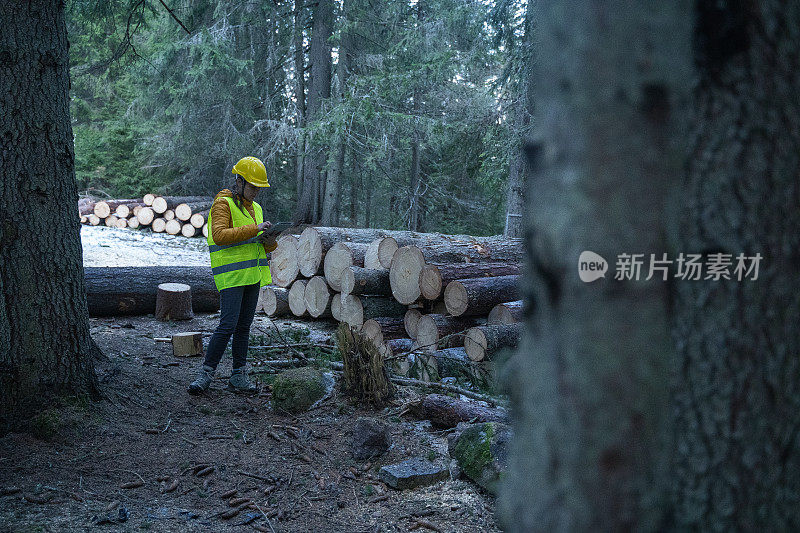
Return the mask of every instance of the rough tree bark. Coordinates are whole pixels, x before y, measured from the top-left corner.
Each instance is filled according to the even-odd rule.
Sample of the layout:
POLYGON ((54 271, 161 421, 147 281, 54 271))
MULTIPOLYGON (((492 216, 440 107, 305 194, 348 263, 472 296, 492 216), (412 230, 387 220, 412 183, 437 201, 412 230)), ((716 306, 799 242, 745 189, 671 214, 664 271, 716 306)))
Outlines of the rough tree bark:
POLYGON ((52 395, 75 394, 97 395, 98 387, 91 360, 102 355, 90 335, 83 275, 79 219, 74 215, 78 194, 74 174, 73 137, 69 113, 68 43, 63 2, 34 1, 30 2, 3 2, 0 7, 3 28, 0 32, 0 136, 3 146, 0 155, 0 298, 0 433, 17 417, 32 414, 31 410, 46 403, 52 395))
POLYGON ((524 223, 529 270, 521 287, 529 312, 520 346, 507 369, 516 424, 508 477, 498 501, 502 522, 509 531, 607 531, 659 529, 669 508, 667 484, 669 441, 668 414, 669 364, 673 354, 667 317, 667 284, 660 279, 620 281, 613 280, 617 254, 648 252, 660 257, 664 249, 665 198, 680 184, 682 147, 673 143, 684 137, 676 130, 692 77, 690 58, 691 2, 571 2, 544 0, 534 3, 536 57, 531 78, 535 107, 534 130, 526 145, 529 167, 524 223), (577 260, 583 250, 592 250, 607 259, 611 274, 590 284, 580 281, 577 260))
POLYGON ((787 531, 800 529, 800 367, 800 278, 797 271, 800 266, 800 63, 800 3, 765 1, 752 3, 742 2, 699 3, 694 39, 694 57, 699 77, 694 100, 694 127, 685 187, 686 199, 677 240, 678 249, 685 252, 732 254, 731 280, 675 282, 675 337, 678 352, 672 410, 675 428, 674 482, 675 522, 678 530, 756 530, 787 531), (758 278, 739 281, 733 273, 739 253, 751 257, 762 254, 758 278))
MULTIPOLYGON (((340 200, 341 192, 340 182, 344 167, 346 151, 346 133, 344 124, 342 130, 337 137, 335 151, 335 163, 333 167, 328 173, 322 212, 321 223, 330 226, 337 225, 339 221, 340 200)), ((350 0, 344 0, 342 4, 341 23, 342 27, 337 66, 338 89, 337 96, 340 101, 345 100, 347 93, 347 80, 350 70, 350 61, 353 41, 348 28, 348 17, 350 0)))
MULTIPOLYGON (((331 48, 329 41, 332 32, 333 18, 333 0, 319 0, 313 10, 313 24, 310 49, 311 75, 308 97, 307 121, 316 120, 324 101, 330 98, 331 90, 331 48)), ((324 186, 322 170, 327 160, 327 151, 319 145, 308 149, 308 159, 305 163, 302 188, 295 212, 295 221, 314 223, 320 219, 324 186)))
MULTIPOLYGON (((518 84, 518 93, 513 104, 514 110, 514 129, 520 133, 520 141, 529 127, 530 119, 533 109, 533 100, 530 93, 532 85, 530 77, 530 69, 532 64, 533 30, 533 2, 528 0, 524 22, 524 33, 521 40, 520 47, 522 51, 520 55, 523 59, 523 66, 518 84)), ((521 238, 523 234, 523 220, 522 216, 524 201, 525 179, 527 172, 525 156, 520 148, 518 155, 513 158, 510 165, 506 199, 506 215, 504 235, 509 238, 521 238)))

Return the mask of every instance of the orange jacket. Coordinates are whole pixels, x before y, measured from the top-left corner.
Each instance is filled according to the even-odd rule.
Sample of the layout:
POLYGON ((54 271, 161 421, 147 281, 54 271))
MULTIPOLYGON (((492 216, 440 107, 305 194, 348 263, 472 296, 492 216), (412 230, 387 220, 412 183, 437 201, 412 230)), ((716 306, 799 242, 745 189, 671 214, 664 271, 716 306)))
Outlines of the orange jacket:
MULTIPOLYGON (((228 189, 224 189, 216 195, 210 211, 212 220, 212 233, 215 244, 222 245, 234 244, 255 237, 259 231, 256 224, 252 224, 239 227, 232 227, 232 219, 229 205, 227 201, 222 198, 227 197, 233 197, 233 193, 228 189)), ((243 199, 242 204, 250 215, 255 219, 255 214, 251 201, 243 199)), ((278 245, 265 243, 264 248, 267 253, 273 251, 278 245)))

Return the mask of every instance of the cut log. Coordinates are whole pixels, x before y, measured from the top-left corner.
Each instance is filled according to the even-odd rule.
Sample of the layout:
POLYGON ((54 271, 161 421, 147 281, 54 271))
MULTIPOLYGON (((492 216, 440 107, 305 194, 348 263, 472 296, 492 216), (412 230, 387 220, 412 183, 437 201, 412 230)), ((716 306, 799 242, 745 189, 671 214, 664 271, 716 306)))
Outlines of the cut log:
POLYGON ((365 255, 364 264, 364 268, 370 269, 389 270, 380 263, 378 254, 379 246, 383 238, 379 238, 370 242, 365 255))
POLYGON ((117 218, 114 223, 114 227, 121 229, 125 229, 129 226, 128 225, 127 219, 123 218, 117 218))
POLYGON ((88 215, 80 215, 80 223, 83 224, 88 224, 88 219, 89 221, 88 215))
POLYGON ((177 320, 187 320, 193 318, 191 288, 190 286, 182 283, 163 283, 158 285, 155 314, 155 318, 162 321, 177 320))
POLYGON ((101 219, 96 215, 92 213, 92 214, 88 215, 88 223, 93 226, 97 226, 101 224, 101 219))
POLYGON ((288 287, 296 280, 299 273, 299 269, 297 253, 298 239, 291 235, 285 235, 277 241, 277 247, 271 254, 270 265, 270 269, 273 282, 280 287, 288 287))
POLYGON ((412 339, 416 339, 417 335, 417 326, 420 318, 423 316, 419 309, 413 308, 409 308, 406 312, 404 316, 404 324, 405 330, 408 336, 412 339))
POLYGON ((288 289, 276 287, 269 286, 262 287, 260 296, 262 303, 262 309, 267 316, 273 317, 284 316, 290 313, 288 298, 288 289))
POLYGON ((213 201, 207 200, 202 202, 182 203, 176 206, 174 210, 176 218, 184 222, 188 222, 190 219, 193 213, 209 210, 213 201))
POLYGON ((459 347, 463 346, 463 334, 454 335, 477 325, 477 319, 469 317, 451 317, 443 315, 433 314, 421 316, 418 322, 417 327, 417 344, 420 349, 426 352, 433 352, 441 348, 459 347), (447 336, 452 336, 445 340, 441 340, 447 336))
POLYGON ((517 346, 522 328, 522 323, 516 323, 512 324, 503 324, 479 326, 471 328, 466 332, 464 339, 464 347, 467 354, 472 361, 482 361, 490 358, 499 350, 505 348, 513 348, 517 346))
POLYGON ((496 305, 503 302, 512 301, 519 298, 519 274, 486 278, 477 278, 451 281, 445 288, 444 299, 448 312, 454 316, 471 315, 485 315, 496 305))
POLYGON ((171 196, 157 196, 151 205, 155 213, 162 214, 168 209, 175 209, 175 207, 183 203, 188 203, 207 202, 211 199, 207 196, 189 196, 185 197, 171 196))
POLYGON ((155 218, 155 214, 150 207, 142 207, 136 215, 140 225, 143 226, 147 226, 151 224, 155 218))
POLYGON ((156 196, 151 193, 149 193, 144 195, 143 199, 143 203, 147 206, 152 206, 152 204, 156 196))
POLYGON ((91 198, 80 198, 78 201, 78 211, 80 215, 87 215, 93 214, 96 201, 91 198))
POLYGON ((339 313, 341 322, 345 322, 355 328, 360 328, 363 324, 365 320, 378 317, 401 317, 406 308, 391 298, 376 296, 370 296, 364 295, 360 296, 351 295, 341 295, 341 304, 339 313))
POLYGON ((422 269, 419 280, 421 295, 428 300, 435 300, 440 298, 444 287, 452 281, 463 279, 520 274, 520 267, 518 263, 458 263, 441 265, 427 264, 422 269))
POLYGON ((204 223, 202 227, 202 233, 205 238, 209 237, 208 236, 208 224, 206 223, 204 223))
POLYGON ((162 218, 167 221, 175 219, 175 214, 174 210, 170 209, 168 209, 162 214, 162 218))
POLYGON ((378 261, 384 269, 389 269, 395 253, 399 247, 396 239, 392 237, 387 237, 380 240, 378 247, 378 261))
POLYGON ((121 203, 116 206, 114 213, 118 218, 129 218, 134 209, 138 208, 140 209, 144 206, 143 202, 135 201, 133 202, 125 203, 121 203))
POLYGON ((202 332, 187 332, 175 334, 168 338, 153 338, 158 342, 171 342, 173 350, 173 356, 177 357, 198 356, 204 355, 203 346, 202 332))
POLYGON ((94 214, 101 218, 106 218, 114 212, 119 205, 124 204, 135 204, 139 201, 132 199, 120 199, 118 200, 108 200, 96 202, 93 209, 94 214))
POLYGON ((337 321, 341 321, 341 293, 335 293, 331 299, 331 315, 333 319, 337 321))
POLYGON ((198 230, 195 226, 190 223, 186 223, 181 226, 181 234, 186 237, 193 237, 197 234, 198 230))
POLYGON ((430 420, 432 425, 441 428, 451 428, 457 426, 459 422, 498 422, 506 424, 510 423, 507 411, 499 408, 489 408, 475 402, 461 400, 444 395, 436 394, 429 394, 420 401, 411 405, 410 412, 419 418, 430 420))
POLYGON ((194 312, 210 312, 219 310, 219 293, 214 283, 210 267, 206 266, 187 266, 173 267, 158 266, 154 267, 84 267, 89 315, 94 316, 143 315, 155 312, 158 285, 163 283, 180 282, 191 285, 192 305, 194 312))
POLYGON ((394 254, 390 268, 390 286, 392 294, 397 301, 406 305, 411 304, 420 298, 421 294, 419 281, 420 275, 425 264, 425 260, 421 251, 415 246, 400 247, 394 254))
POLYGON ((363 267, 365 254, 369 245, 364 243, 350 243, 338 242, 329 249, 324 258, 324 276, 331 288, 337 291, 341 291, 341 281, 344 270, 352 266, 358 266, 363 267))
POLYGON ((381 269, 369 269, 356 266, 352 266, 342 271, 340 282, 340 287, 342 294, 365 294, 391 296, 391 287, 389 281, 389 271, 381 269))
POLYGON ((132 216, 126 220, 129 228, 134 229, 135 229, 139 228, 140 224, 138 219, 136 216, 132 216))
POLYGON ((165 231, 167 222, 164 218, 157 218, 152 221, 151 226, 152 231, 156 233, 162 233, 165 231))
POLYGON ((361 334, 367 338, 371 339, 376 346, 380 347, 385 345, 386 341, 403 337, 405 333, 402 319, 394 317, 377 317, 364 321, 361 330, 361 334))
POLYGON ((324 316, 330 316, 331 312, 330 306, 331 302, 331 292, 323 276, 313 276, 306 284, 304 294, 304 300, 305 306, 308 312, 312 317, 317 318, 324 316))
POLYGON ((189 221, 193 226, 199 229, 202 228, 208 219, 209 211, 211 210, 207 209, 205 210, 193 213, 190 218, 189 221))
POLYGON ((133 208, 131 211, 132 216, 136 216, 143 207, 147 207, 143 204, 141 204, 133 207, 133 208))
POLYGON ((289 289, 288 294, 288 301, 290 310, 292 314, 299 317, 304 316, 307 312, 306 304, 304 299, 306 283, 304 280, 295 280, 289 289))
POLYGON ((182 223, 176 219, 173 219, 166 222, 165 228, 165 232, 171 235, 176 235, 180 233, 182 228, 182 223))
POLYGON ((105 226, 110 227, 116 227, 116 223, 118 219, 115 215, 108 215, 104 220, 104 222, 105 226))
MULTIPOLYGON (((299 253, 300 271, 303 275, 308 277, 318 274, 323 263, 323 259, 329 249, 339 242, 369 244, 396 232, 379 229, 360 229, 318 226, 304 229, 299 238, 299 253)), ((366 266, 364 263, 357 266, 366 266)))
POLYGON ((508 324, 520 322, 523 317, 523 304, 522 300, 516 300, 516 301, 501 303, 494 306, 490 312, 487 319, 487 324, 508 324))

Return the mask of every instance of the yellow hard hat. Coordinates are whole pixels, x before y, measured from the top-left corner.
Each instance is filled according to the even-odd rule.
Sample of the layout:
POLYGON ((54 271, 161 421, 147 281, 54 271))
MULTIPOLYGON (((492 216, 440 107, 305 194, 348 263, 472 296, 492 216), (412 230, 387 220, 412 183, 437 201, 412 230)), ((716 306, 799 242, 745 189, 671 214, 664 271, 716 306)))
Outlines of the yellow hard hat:
POLYGON ((257 187, 269 187, 265 165, 261 160, 255 157, 249 156, 241 159, 233 166, 232 173, 240 175, 248 182, 257 187))

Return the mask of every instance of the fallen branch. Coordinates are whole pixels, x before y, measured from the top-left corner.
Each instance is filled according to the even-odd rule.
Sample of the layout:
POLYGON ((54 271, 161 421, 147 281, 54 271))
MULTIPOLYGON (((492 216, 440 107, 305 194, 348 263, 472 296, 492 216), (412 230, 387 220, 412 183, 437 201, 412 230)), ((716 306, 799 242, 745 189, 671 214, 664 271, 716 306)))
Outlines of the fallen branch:
POLYGON ((426 387, 438 389, 457 393, 473 399, 484 401, 493 406, 506 403, 487 395, 478 393, 457 386, 436 382, 432 382, 415 379, 391 375, 390 380, 395 383, 403 385, 426 387))

